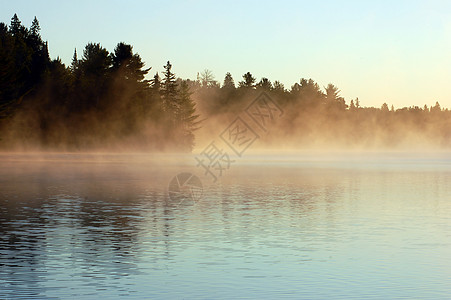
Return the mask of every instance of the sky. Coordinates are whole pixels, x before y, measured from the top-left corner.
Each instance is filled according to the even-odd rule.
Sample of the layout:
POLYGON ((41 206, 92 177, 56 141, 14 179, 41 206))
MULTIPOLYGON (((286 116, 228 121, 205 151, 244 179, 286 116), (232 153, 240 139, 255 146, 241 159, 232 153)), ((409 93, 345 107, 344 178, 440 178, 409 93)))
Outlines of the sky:
POLYGON ((338 87, 348 103, 357 96, 362 106, 379 107, 385 102, 396 107, 434 105, 437 100, 442 106, 451 108, 451 1, 445 0, 393 0, 363 1, 359 0, 323 1, 200 1, 120 1, 116 0, 76 1, 45 0, 37 1, 0 1, 0 21, 9 24, 12 16, 16 13, 24 25, 29 27, 35 15, 40 21, 42 38, 48 41, 51 58, 60 57, 64 63, 70 64, 75 47, 80 55, 88 42, 99 42, 111 52, 119 41, 129 43, 151 69, 149 75, 162 71, 166 62, 170 60, 177 77, 195 79, 198 72, 208 69, 212 71, 218 81, 222 83, 226 72, 230 72, 236 83, 242 79, 242 75, 249 71, 259 80, 264 76, 273 81, 280 80, 288 89, 302 78, 313 78, 322 88, 331 82, 338 87))

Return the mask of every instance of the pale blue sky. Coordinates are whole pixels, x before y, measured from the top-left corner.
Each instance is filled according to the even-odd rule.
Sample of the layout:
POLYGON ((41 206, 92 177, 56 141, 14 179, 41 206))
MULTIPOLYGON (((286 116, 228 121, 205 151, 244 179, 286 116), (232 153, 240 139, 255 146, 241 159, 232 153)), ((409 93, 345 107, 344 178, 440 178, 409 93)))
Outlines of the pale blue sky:
POLYGON ((9 24, 12 14, 17 13, 22 22, 28 27, 36 14, 41 23, 43 39, 48 40, 51 58, 60 56, 65 63, 69 64, 75 47, 81 55, 84 46, 89 42, 99 42, 111 52, 119 41, 131 43, 152 71, 161 71, 166 61, 171 60, 176 76, 195 79, 197 73, 205 69, 212 70, 217 80, 222 81, 226 72, 231 72, 237 83, 248 70, 257 78, 267 77, 273 81, 280 80, 288 88, 302 77, 312 78, 322 86, 333 83, 339 87, 348 102, 358 96, 363 106, 380 106, 384 101, 399 107, 413 105, 431 105, 438 101, 444 106, 451 107, 451 1, 446 0, 410 1, 344 1, 151 1, 79 1, 75 2, 50 0, 42 1, 1 1, 0 20, 9 24))

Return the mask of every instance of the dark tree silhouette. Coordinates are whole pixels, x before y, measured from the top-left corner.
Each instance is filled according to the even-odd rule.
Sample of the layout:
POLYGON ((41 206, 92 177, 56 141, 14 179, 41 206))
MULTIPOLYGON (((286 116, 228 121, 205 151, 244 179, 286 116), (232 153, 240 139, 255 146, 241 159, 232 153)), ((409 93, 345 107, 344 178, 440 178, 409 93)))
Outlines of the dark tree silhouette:
POLYGON ((348 107, 347 106, 343 97, 340 96, 340 92, 339 88, 334 85, 330 83, 329 83, 327 87, 325 89, 325 94, 326 102, 329 107, 333 109, 340 110, 344 110, 348 107))
POLYGON ((176 78, 175 74, 171 70, 172 66, 169 61, 164 67, 165 71, 163 72, 164 76, 161 84, 161 88, 163 99, 163 107, 165 111, 175 116, 175 113, 177 109, 177 103, 176 99, 177 95, 177 87, 176 78))
POLYGON ((24 30, 23 25, 22 27, 21 22, 18 17, 15 13, 11 20, 10 29, 11 34, 13 34, 14 35, 19 33, 19 32, 24 30))
POLYGON ((178 130, 180 130, 181 143, 179 143, 182 150, 187 150, 191 151, 194 145, 194 131, 198 129, 200 125, 200 122, 196 120, 200 117, 196 112, 195 104, 191 98, 191 93, 189 89, 188 83, 186 81, 182 81, 179 88, 178 99, 178 109, 176 117, 178 124, 178 130))
POLYGON ((271 82, 268 78, 264 77, 258 82, 257 87, 262 89, 268 91, 273 89, 273 86, 271 82))
POLYGON ((78 56, 76 48, 75 48, 71 64, 71 68, 70 66, 72 72, 76 72, 75 71, 78 67, 79 63, 78 56))
POLYGON ((250 72, 248 72, 243 75, 243 81, 240 81, 239 83, 239 87, 246 88, 254 88, 256 79, 253 76, 250 72))
POLYGON ((221 88, 209 70, 203 71, 196 80, 176 78, 169 60, 165 66, 162 78, 156 73, 149 81, 146 77, 149 70, 131 45, 120 41, 111 53, 98 43, 89 43, 84 49, 81 60, 75 48, 71 64, 67 68, 59 58, 50 60, 47 42, 42 41, 39 20, 34 18, 28 30, 15 14, 9 26, 0 22, 0 149, 26 148, 35 146, 41 149, 62 150, 87 150, 107 146, 111 149, 127 147, 149 149, 175 149, 185 151, 190 151, 195 143, 194 133, 200 126, 199 119, 214 116, 221 120, 235 118, 244 108, 244 103, 255 98, 259 91, 263 91, 280 105, 285 112, 284 117, 275 124, 278 134, 272 136, 274 144, 296 142, 296 146, 328 144, 349 147, 404 147, 420 141, 428 145, 451 148, 451 112, 436 102, 434 106, 394 108, 385 102, 380 108, 362 107, 358 98, 351 100, 349 109, 337 86, 330 84, 322 90, 314 80, 302 78, 288 89, 279 81, 272 82, 264 76, 257 84, 255 77, 248 71, 236 89, 232 74, 226 73, 221 88))
POLYGON ((284 93, 286 91, 284 86, 281 82, 276 80, 275 82, 274 80, 273 89, 274 91, 280 94, 280 93, 284 93))
POLYGON ((40 38, 40 32, 41 28, 38 21, 36 15, 33 20, 32 24, 30 28, 30 34, 38 38, 40 38))
POLYGON ((32 98, 45 73, 47 72, 50 62, 48 53, 47 44, 41 40, 39 32, 39 24, 36 18, 34 19, 31 31, 24 27, 16 14, 14 14, 9 28, 3 23, 0 24, 0 39, 1 43, 0 52, 0 118, 3 117, 11 116, 18 107, 32 98))
POLYGON ((161 84, 161 80, 159 75, 157 71, 152 80, 150 81, 151 85, 151 89, 155 91, 156 93, 160 94, 161 84))
POLYGON ((354 103, 354 100, 351 100, 349 108, 350 111, 355 111, 356 109, 356 107, 354 103))
POLYGON ((227 72, 224 79, 222 88, 225 89, 235 89, 235 85, 234 80, 232 76, 229 72, 227 72))
POLYGON ((110 82, 110 70, 111 58, 109 52, 98 43, 89 43, 85 48, 83 52, 83 56, 78 65, 80 72, 80 77, 75 80, 75 88, 78 93, 76 101, 79 110, 84 111, 92 109, 102 110, 107 105, 105 96, 110 82))

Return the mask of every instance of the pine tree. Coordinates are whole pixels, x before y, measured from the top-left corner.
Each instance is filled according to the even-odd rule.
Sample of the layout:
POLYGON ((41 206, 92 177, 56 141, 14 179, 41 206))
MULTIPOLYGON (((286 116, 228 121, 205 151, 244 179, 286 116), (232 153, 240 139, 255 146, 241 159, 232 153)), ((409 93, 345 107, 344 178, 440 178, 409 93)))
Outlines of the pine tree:
POLYGON ((243 81, 241 81, 239 82, 239 86, 245 88, 253 88, 255 85, 256 78, 249 72, 248 72, 243 75, 243 81))
POLYGON ((224 79, 223 86, 221 86, 225 89, 235 89, 235 85, 234 80, 230 72, 227 72, 224 79))
POLYGON ((268 91, 271 90, 272 90, 273 87, 271 82, 268 78, 264 77, 263 77, 257 85, 257 87, 261 88, 268 91))
POLYGON ((423 108, 423 111, 428 112, 429 112, 429 109, 426 103, 423 108))
POLYGON ((334 85, 330 83, 329 83, 327 87, 325 88, 326 94, 325 96, 327 105, 330 107, 337 108, 335 109, 343 110, 347 108, 344 98, 340 96, 340 92, 339 88, 334 85))
POLYGON ((164 76, 161 86, 161 88, 163 99, 163 109, 168 112, 174 114, 177 110, 177 99, 176 101, 177 93, 177 85, 176 78, 175 74, 171 71, 172 66, 169 61, 164 67, 165 71, 163 72, 164 76))
POLYGON ((101 43, 88 43, 85 48, 83 53, 83 57, 80 62, 80 66, 83 67, 83 71, 92 75, 101 76, 106 75, 110 67, 111 63, 111 58, 108 51, 99 44, 101 43))
POLYGON ((437 101, 435 105, 432 108, 431 106, 430 112, 437 113, 441 111, 441 107, 438 101, 437 101))
POLYGON ((40 38, 40 32, 41 28, 38 21, 36 16, 35 16, 32 22, 32 24, 30 28, 30 34, 34 36, 40 38))
POLYGON ((158 71, 154 76, 152 80, 150 81, 152 90, 159 94, 160 93, 161 83, 160 77, 158 73, 158 71))
POLYGON ((356 110, 356 107, 354 103, 354 100, 351 100, 349 110, 353 111, 356 110))
POLYGON ((179 88, 178 95, 178 109, 176 115, 176 121, 179 126, 178 127, 181 133, 181 137, 182 141, 181 145, 183 149, 187 149, 191 151, 194 145, 194 136, 193 132, 199 128, 199 121, 196 120, 200 117, 196 112, 195 104, 191 97, 191 93, 188 85, 186 81, 182 81, 179 88))
POLYGON ((105 97, 108 91, 110 85, 111 73, 111 57, 108 51, 98 43, 88 43, 85 47, 82 59, 79 60, 75 79, 75 86, 77 91, 80 95, 77 100, 77 110, 86 110, 95 109, 100 110, 108 106, 109 97, 105 97))
POLYGON ((340 93, 341 91, 334 85, 330 83, 329 83, 327 87, 325 89, 326 93, 326 97, 327 101, 332 102, 333 102, 340 98, 340 93))
POLYGON ((144 63, 139 55, 133 52, 133 47, 130 45, 120 42, 122 43, 118 43, 112 55, 112 69, 120 73, 120 75, 126 79, 147 84, 148 82, 144 80, 145 75, 148 73, 151 68, 144 69, 144 63))
POLYGON ((285 92, 285 88, 283 84, 279 81, 275 80, 273 86, 273 90, 279 92, 283 92, 281 93, 285 92))
POLYGON ((10 32, 14 35, 18 33, 22 27, 21 22, 18 17, 15 13, 11 20, 10 28, 10 32))
POLYGON ((9 115, 11 111, 12 105, 18 93, 18 87, 21 83, 18 79, 18 69, 15 64, 14 47, 14 38, 8 30, 8 26, 4 23, 0 23, 0 44, 1 42, 0 51, 0 119, 9 115))
POLYGON ((78 67, 79 62, 76 48, 75 48, 72 60, 70 69, 71 69, 72 72, 76 72, 75 71, 78 67))

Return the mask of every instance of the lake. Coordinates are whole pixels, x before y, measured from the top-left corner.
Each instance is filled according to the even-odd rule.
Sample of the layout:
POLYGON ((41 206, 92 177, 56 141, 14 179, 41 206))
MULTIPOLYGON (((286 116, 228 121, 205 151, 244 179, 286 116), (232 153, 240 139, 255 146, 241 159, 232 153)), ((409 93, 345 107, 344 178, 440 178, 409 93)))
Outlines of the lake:
POLYGON ((114 299, 119 298, 150 299, 290 299, 396 299, 400 298, 445 299, 451 296, 451 157, 448 153, 432 154, 378 153, 317 155, 316 154, 251 155, 232 164, 215 183, 191 156, 163 155, 61 154, 0 154, 0 299, 114 299), (168 184, 180 172, 192 172, 202 181, 203 197, 176 203, 168 195, 168 184))

